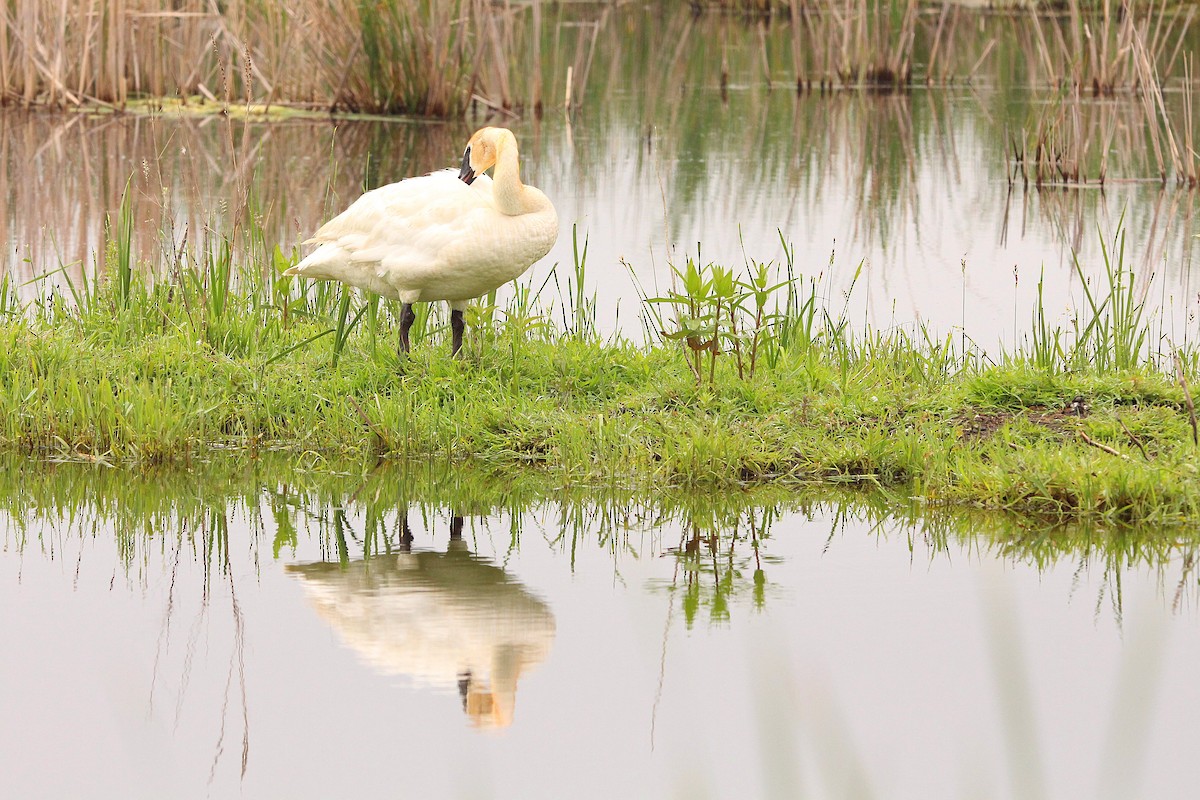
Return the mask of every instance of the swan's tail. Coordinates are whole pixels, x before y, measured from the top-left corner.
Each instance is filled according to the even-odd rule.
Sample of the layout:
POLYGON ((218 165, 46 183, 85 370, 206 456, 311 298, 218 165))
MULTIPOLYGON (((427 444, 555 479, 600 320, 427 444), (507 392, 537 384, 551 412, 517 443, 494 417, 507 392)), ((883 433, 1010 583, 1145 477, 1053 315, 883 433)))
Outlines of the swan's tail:
POLYGON ((347 255, 343 249, 331 243, 325 243, 296 264, 283 272, 284 276, 300 276, 320 280, 343 280, 343 274, 347 255))

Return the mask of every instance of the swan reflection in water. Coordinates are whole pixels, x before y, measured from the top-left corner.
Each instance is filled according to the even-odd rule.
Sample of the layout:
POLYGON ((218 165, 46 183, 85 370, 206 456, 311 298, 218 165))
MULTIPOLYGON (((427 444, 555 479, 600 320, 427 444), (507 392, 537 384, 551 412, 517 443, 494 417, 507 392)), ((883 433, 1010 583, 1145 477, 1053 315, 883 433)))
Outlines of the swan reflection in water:
POLYGON ((451 538, 445 553, 413 550, 407 519, 402 520, 401 552, 374 556, 344 564, 321 562, 286 566, 289 573, 299 577, 313 607, 364 661, 384 674, 409 676, 417 684, 448 689, 457 688, 470 721, 480 728, 503 728, 512 723, 518 679, 548 657, 555 635, 555 620, 548 606, 530 593, 501 568, 470 552, 462 537, 463 518, 455 516, 451 523, 451 538))

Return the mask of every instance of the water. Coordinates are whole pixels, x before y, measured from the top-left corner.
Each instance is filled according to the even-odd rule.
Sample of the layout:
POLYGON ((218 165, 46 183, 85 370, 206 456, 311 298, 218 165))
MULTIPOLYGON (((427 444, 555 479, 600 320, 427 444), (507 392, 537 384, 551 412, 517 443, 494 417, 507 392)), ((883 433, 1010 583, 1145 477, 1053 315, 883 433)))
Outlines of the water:
POLYGON ((1099 531, 1062 531, 1042 537, 1000 517, 891 517, 860 501, 757 503, 575 494, 542 501, 453 472, 419 479, 387 468, 365 478, 264 469, 232 478, 166 472, 143 478, 66 465, 6 494, 0 525, 0 631, 11 655, 0 661, 0 763, 13 796, 164 797, 324 797, 387 792, 418 796, 847 796, 1191 797, 1200 695, 1191 667, 1200 656, 1192 537, 1146 531, 1133 538, 1099 531))

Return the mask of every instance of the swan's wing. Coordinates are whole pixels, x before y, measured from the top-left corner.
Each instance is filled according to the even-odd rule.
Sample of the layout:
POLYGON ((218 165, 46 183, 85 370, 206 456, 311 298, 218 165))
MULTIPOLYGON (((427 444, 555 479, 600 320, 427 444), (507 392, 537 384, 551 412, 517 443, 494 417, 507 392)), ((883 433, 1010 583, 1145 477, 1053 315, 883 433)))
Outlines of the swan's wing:
POLYGON ((385 220, 360 242, 351 260, 372 268, 376 278, 390 286, 395 294, 406 301, 435 300, 461 301, 477 297, 516 278, 549 250, 557 236, 557 218, 548 200, 541 211, 513 216, 502 214, 494 207, 492 181, 479 178, 470 186, 471 200, 424 207, 418 215, 385 220))
POLYGON ((436 270, 442 261, 439 256, 455 238, 464 234, 463 218, 492 212, 492 180, 481 176, 469 186, 458 179, 458 170, 449 169, 388 185, 365 193, 343 212, 320 228, 308 242, 321 245, 286 273, 324 280, 337 280, 390 297, 408 298, 412 273, 436 270))
POLYGON ((482 175, 469 186, 458 179, 456 170, 445 170, 376 189, 363 195, 348 209, 321 228, 312 240, 322 245, 289 273, 341 280, 405 302, 472 299, 516 277, 550 249, 557 234, 557 219, 548 200, 538 212, 513 216, 502 215, 494 206, 492 179, 482 175))
POLYGON ((439 268, 446 250, 460 240, 476 236, 492 227, 497 216, 492 199, 490 178, 482 187, 478 179, 469 187, 453 176, 424 186, 419 198, 408 194, 396 195, 386 200, 373 227, 368 230, 358 229, 343 235, 340 242, 351 251, 354 261, 369 262, 382 262, 391 269, 405 269, 406 264, 416 268, 439 268))
POLYGON ((423 176, 407 179, 366 192, 340 214, 323 225, 306 243, 336 243, 347 250, 358 250, 381 231, 393 231, 399 234, 417 232, 476 207, 491 206, 491 179, 483 175, 469 186, 457 178, 458 170, 446 169, 423 176))

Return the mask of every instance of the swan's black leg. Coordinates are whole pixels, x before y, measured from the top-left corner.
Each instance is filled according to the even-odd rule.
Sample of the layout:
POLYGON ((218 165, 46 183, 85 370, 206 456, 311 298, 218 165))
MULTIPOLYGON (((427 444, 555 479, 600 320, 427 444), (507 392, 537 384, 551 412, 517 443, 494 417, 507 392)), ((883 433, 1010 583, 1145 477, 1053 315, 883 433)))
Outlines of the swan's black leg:
POLYGON ((411 548, 414 537, 408 524, 407 515, 406 511, 401 518, 401 526, 400 551, 406 553, 411 552, 411 548))
POLYGON ((415 314, 411 303, 403 303, 401 308, 399 335, 401 353, 406 354, 410 352, 410 343, 409 332, 415 320, 415 314))
POLYGON ((458 674, 458 688, 464 712, 468 711, 468 698, 472 681, 472 673, 468 670, 458 674))
POLYGON ((465 327, 463 312, 456 309, 451 311, 452 345, 452 356, 457 355, 462 345, 464 327, 465 327))

